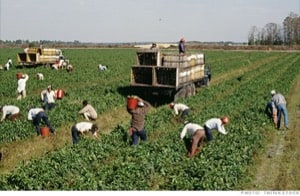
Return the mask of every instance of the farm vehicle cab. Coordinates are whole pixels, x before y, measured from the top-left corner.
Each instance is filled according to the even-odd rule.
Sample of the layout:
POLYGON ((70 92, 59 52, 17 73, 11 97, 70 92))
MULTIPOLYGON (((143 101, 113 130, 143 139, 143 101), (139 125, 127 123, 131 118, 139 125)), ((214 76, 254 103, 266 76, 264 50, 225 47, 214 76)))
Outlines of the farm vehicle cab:
POLYGON ((163 53, 158 49, 140 49, 136 51, 137 65, 133 65, 131 68, 131 87, 136 88, 136 93, 146 96, 156 95, 162 98, 162 96, 167 96, 175 101, 180 98, 187 97, 195 95, 196 87, 209 85, 211 77, 210 68, 205 66, 205 57, 203 53, 199 53, 187 55, 167 53, 163 53))
POLYGON ((25 48, 23 53, 18 53, 17 57, 18 63, 21 66, 31 66, 44 65, 48 65, 52 66, 52 65, 57 63, 62 60, 65 60, 61 50, 60 49, 50 48, 25 48))

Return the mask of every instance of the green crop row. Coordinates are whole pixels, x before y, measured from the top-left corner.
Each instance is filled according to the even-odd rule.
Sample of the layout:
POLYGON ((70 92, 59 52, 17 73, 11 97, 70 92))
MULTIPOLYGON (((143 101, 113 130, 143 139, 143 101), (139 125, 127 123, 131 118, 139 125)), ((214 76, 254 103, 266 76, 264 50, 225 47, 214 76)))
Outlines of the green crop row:
MULTIPOLYGON (((286 95, 294 79, 299 73, 299 55, 295 53, 285 53, 229 52, 220 58, 217 62, 229 62, 224 64, 212 63, 216 71, 212 76, 217 78, 223 74, 247 66, 247 71, 237 77, 231 77, 207 88, 198 89, 194 97, 178 100, 186 103, 192 107, 192 112, 188 120, 198 123, 203 124, 206 119, 227 114, 231 122, 226 127, 229 133, 225 136, 214 133, 215 138, 211 143, 206 143, 202 152, 192 159, 187 158, 184 142, 179 139, 179 134, 183 126, 174 119, 169 108, 165 106, 156 108, 146 117, 146 127, 149 137, 149 141, 134 147, 130 147, 127 133, 128 123, 118 124, 109 135, 101 135, 100 140, 84 139, 76 146, 68 147, 68 146, 37 159, 32 160, 24 166, 20 166, 12 173, 2 176, 0 180, 0 190, 7 190, 233 190, 241 184, 249 179, 246 168, 251 165, 253 156, 263 148, 264 131, 271 129, 271 123, 264 112, 265 103, 270 99, 269 91, 274 88, 286 95), (238 63, 246 61, 251 58, 251 64, 238 63), (230 56, 230 60, 226 60, 230 56)), ((107 73, 105 80, 98 84, 93 74, 92 85, 87 87, 83 84, 78 93, 83 92, 96 102, 98 109, 104 112, 110 107, 115 106, 123 107, 125 99, 118 93, 119 85, 124 86, 129 85, 129 69, 132 59, 128 58, 128 63, 123 64, 125 72, 119 71, 123 68, 116 66, 114 72, 107 73), (118 81, 110 80, 115 74, 119 76, 118 81), (101 106, 101 101, 105 102, 106 106, 101 106)), ((70 92, 69 99, 63 100, 65 104, 59 105, 58 109, 64 115, 74 116, 66 121, 77 119, 75 109, 67 109, 72 106, 78 107, 80 97, 74 92, 70 92), (77 100, 74 104, 71 100, 77 100)), ((208 52, 207 61, 218 55, 218 51, 208 52)), ((92 66, 80 67, 84 75, 91 72, 87 70, 92 66)), ((51 116, 59 125, 65 122, 51 116)), ((130 50, 127 57, 135 54, 130 50)), ((113 57, 112 53, 107 52, 105 55, 113 57)), ((123 54, 125 59, 126 51, 118 51, 123 54)), ((75 86, 71 84, 70 89, 76 90, 75 86)), ((79 79, 75 84, 81 84, 79 79)), ((121 56, 118 63, 122 62, 121 56)), ((79 73, 77 77, 81 77, 79 73)))
POLYGON ((127 86, 130 78, 130 67, 135 61, 134 50, 129 49, 127 50, 120 49, 120 50, 103 49, 98 50, 94 49, 87 50, 81 49, 75 49, 63 50, 65 57, 70 59, 70 63, 74 65, 74 71, 70 74, 65 70, 53 70, 49 67, 23 68, 17 68, 17 62, 16 55, 19 50, 15 49, 2 49, 6 52, 1 53, 1 58, 5 59, 4 55, 12 58, 14 64, 12 69, 8 71, 0 70, 1 79, 0 88, 0 105, 12 104, 17 106, 21 109, 22 116, 16 123, 7 121, 0 126, 0 143, 9 142, 21 139, 25 139, 35 134, 34 127, 27 120, 28 107, 41 107, 42 103, 40 100, 40 92, 51 84, 54 89, 63 89, 66 95, 64 99, 56 101, 57 107, 52 111, 48 111, 49 118, 54 127, 59 127, 65 124, 76 122, 79 117, 77 113, 82 105, 82 100, 86 99, 95 106, 98 113, 101 114, 111 108, 123 106, 125 101, 124 95, 118 92, 123 87, 127 86), (26 99, 19 101, 16 100, 16 93, 17 85, 16 74, 20 72, 29 74, 29 79, 26 86, 27 91, 27 95, 26 99), (105 72, 101 72, 97 69, 99 64, 106 65, 109 69, 105 72), (38 72, 44 73, 45 79, 42 81, 38 81, 35 76, 38 72))

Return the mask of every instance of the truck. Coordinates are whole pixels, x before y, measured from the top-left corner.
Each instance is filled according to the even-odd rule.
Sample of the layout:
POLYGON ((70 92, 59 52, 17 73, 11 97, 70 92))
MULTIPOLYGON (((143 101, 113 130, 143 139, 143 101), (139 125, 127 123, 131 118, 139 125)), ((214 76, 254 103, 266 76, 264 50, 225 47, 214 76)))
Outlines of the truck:
POLYGON ((210 66, 205 66, 205 56, 202 52, 190 54, 176 54, 173 52, 164 52, 159 49, 137 49, 136 54, 136 64, 131 66, 131 72, 130 87, 135 88, 136 94, 148 97, 151 96, 156 96, 157 99, 169 98, 174 101, 178 100, 178 99, 195 95, 196 91, 196 87, 204 86, 208 86, 211 78, 210 66))
POLYGON ((17 54, 17 60, 19 65, 22 66, 31 66, 46 65, 50 65, 50 66, 58 62, 62 59, 64 59, 64 57, 61 50, 60 49, 50 48, 25 48, 23 52, 17 54))

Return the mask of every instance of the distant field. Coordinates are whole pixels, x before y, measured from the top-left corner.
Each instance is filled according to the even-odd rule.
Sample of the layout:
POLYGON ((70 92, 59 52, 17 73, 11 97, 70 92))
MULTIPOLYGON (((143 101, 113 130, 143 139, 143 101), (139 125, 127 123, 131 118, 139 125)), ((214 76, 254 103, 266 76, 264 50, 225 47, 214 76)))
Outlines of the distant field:
MULTIPOLYGON (((40 107, 39 93, 50 84, 56 89, 64 89, 67 94, 62 100, 58 100, 56 108, 48 113, 52 123, 61 133, 65 140, 64 144, 38 157, 18 163, 15 168, 8 170, 5 158, 0 163, 0 190, 234 190, 242 184, 250 180, 247 169, 253 162, 253 158, 264 146, 266 133, 271 131, 272 126, 271 122, 264 113, 265 105, 270 98, 269 91, 275 89, 285 94, 289 92, 292 83, 299 74, 299 54, 287 52, 223 51, 203 51, 206 55, 206 63, 211 65, 212 77, 212 84, 207 88, 198 88, 195 96, 180 101, 192 106, 191 121, 202 124, 209 118, 228 115, 230 122, 226 128, 230 134, 225 136, 214 133, 215 138, 210 144, 206 144, 201 154, 192 159, 185 157, 186 150, 179 136, 182 126, 173 116, 167 105, 153 108, 146 120, 146 127, 149 137, 149 141, 134 148, 129 146, 127 132, 130 118, 123 117, 110 125, 112 128, 98 140, 88 138, 84 139, 74 148, 71 143, 70 125, 82 119, 77 113, 84 98, 94 105, 100 115, 115 119, 127 112, 125 106, 127 95, 135 92, 128 91, 130 82, 130 66, 135 63, 135 49, 64 49, 63 52, 74 67, 74 72, 70 74, 64 70, 55 71, 44 67, 16 69, 16 55, 22 49, 0 49, 0 64, 5 64, 8 57, 12 58, 14 65, 10 71, 0 70, 0 105, 11 104, 19 106, 23 115, 19 121, 13 122, 6 121, 0 125, 0 149, 4 146, 20 142, 29 143, 36 140, 34 128, 31 123, 26 120, 28 107, 33 106, 40 107), (27 83, 27 99, 16 101, 16 91, 17 85, 16 74, 20 72, 29 74, 30 79, 27 83), (37 72, 45 73, 45 81, 39 82, 34 78, 37 72), (100 63, 109 67, 108 72, 99 72, 97 67, 100 63), (112 110, 118 110, 119 114, 110 115, 112 110), (59 127, 68 127, 60 130, 59 127)), ((6 149, 8 155, 13 156, 13 151, 6 149)), ((104 121, 99 123, 101 127, 106 125, 104 121)), ((55 138, 49 142, 56 143, 55 138)))

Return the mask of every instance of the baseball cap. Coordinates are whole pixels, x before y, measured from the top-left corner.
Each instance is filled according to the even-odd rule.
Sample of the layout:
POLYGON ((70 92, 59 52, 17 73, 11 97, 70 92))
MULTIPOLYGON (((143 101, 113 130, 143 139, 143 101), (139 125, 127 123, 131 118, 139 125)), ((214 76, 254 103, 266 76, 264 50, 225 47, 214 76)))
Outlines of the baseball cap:
POLYGON ((276 91, 275 90, 271 90, 271 95, 277 94, 276 93, 276 91))
POLYGON ((143 107, 144 105, 145 104, 141 101, 139 101, 138 104, 138 106, 143 107))
POLYGON ((175 104, 173 103, 175 102, 173 102, 168 105, 170 106, 168 107, 173 108, 175 104))

